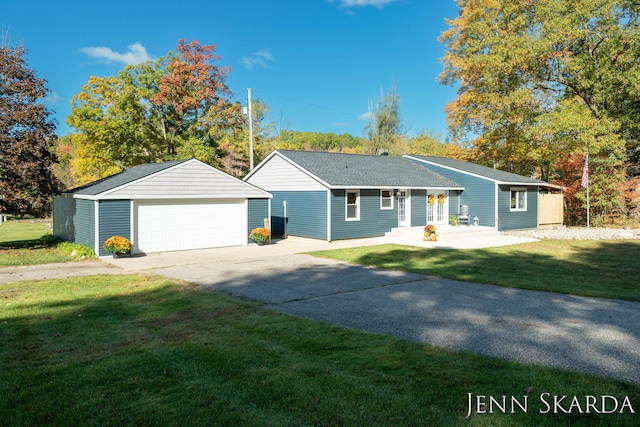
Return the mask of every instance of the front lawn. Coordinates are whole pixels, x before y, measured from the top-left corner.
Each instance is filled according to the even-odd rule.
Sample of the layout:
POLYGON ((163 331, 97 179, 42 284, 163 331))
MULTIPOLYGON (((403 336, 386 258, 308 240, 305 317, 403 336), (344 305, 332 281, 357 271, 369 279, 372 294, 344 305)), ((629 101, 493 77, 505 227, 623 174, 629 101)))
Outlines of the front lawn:
POLYGON ((10 220, 0 225, 0 267, 26 265, 33 265, 62 262, 75 261, 94 257, 92 250, 83 246, 61 241, 53 237, 51 233, 50 221, 34 220, 10 220))
POLYGON ((140 276, 96 276, 59 280, 0 284, 0 425, 116 426, 129 425, 162 426, 431 426, 552 426, 637 425, 638 413, 581 414, 574 408, 572 414, 539 413, 547 409, 540 399, 540 394, 576 396, 584 403, 584 395, 626 397, 640 411, 640 386, 554 369, 529 366, 428 346, 377 334, 366 333, 262 309, 259 304, 229 299, 215 292, 163 278, 140 276), (512 396, 522 402, 530 396, 526 414, 516 406, 515 413, 475 414, 466 420, 468 393, 493 397, 512 396))
POLYGON ((637 259, 640 252, 640 240, 619 241, 563 240, 543 240, 533 243, 482 249, 451 250, 392 245, 386 245, 313 252, 312 255, 331 258, 357 264, 386 268, 467 281, 517 288, 546 291, 585 296, 640 301, 640 264, 637 259))

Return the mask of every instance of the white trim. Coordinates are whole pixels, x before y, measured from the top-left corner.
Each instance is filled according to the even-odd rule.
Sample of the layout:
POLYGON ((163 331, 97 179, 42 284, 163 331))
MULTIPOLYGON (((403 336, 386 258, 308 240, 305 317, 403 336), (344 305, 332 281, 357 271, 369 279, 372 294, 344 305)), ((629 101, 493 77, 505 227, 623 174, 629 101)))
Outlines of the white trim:
POLYGON ((130 239, 132 248, 131 249, 132 254, 137 244, 135 237, 136 235, 135 231, 135 227, 136 223, 134 215, 135 215, 135 204, 134 200, 130 200, 130 239))
POLYGON ((498 182, 497 181, 494 185, 494 212, 495 218, 494 227, 497 231, 499 228, 499 197, 500 191, 498 182))
MULTIPOLYGON (((440 163, 435 162, 410 156, 411 155, 403 155, 402 157, 408 158, 417 161, 442 168, 478 178, 497 183, 504 185, 523 185, 540 186, 544 186, 548 184, 544 182, 533 183, 531 182, 516 181, 514 182, 497 180, 497 179, 462 170, 462 169, 444 165, 440 163)), ((496 169, 498 171, 508 173, 510 172, 503 171, 496 169)), ((480 164, 475 166, 481 166, 480 164)))
POLYGON ((99 256, 100 244, 99 225, 100 227, 99 214, 99 202, 94 200, 94 251, 97 257, 99 256))
POLYGON ((355 190, 351 189, 349 190, 345 190, 345 221, 359 221, 360 219, 360 190, 355 190), (352 218, 349 218, 348 213, 349 204, 348 203, 348 194, 351 193, 355 193, 356 195, 356 200, 355 204, 356 210, 356 217, 352 218))
MULTIPOLYGON (((509 206, 510 212, 526 212, 528 207, 527 204, 528 192, 526 187, 517 186, 513 186, 509 188, 509 206), (513 192, 519 193, 523 193, 524 197, 524 207, 521 208, 517 206, 514 208, 511 204, 511 198, 513 192)), ((518 205, 518 198, 516 195, 516 205, 518 205)))
POLYGON ((111 196, 95 195, 75 195, 75 199, 94 200, 92 201, 105 200, 144 200, 165 199, 169 200, 186 199, 261 199, 266 198, 271 199, 273 196, 267 192, 268 195, 260 196, 257 195, 253 196, 239 194, 217 195, 137 195, 115 195, 111 196))
POLYGON ((327 241, 331 243, 332 235, 331 231, 332 225, 332 220, 331 222, 332 214, 332 204, 331 202, 332 198, 332 194, 331 190, 327 190, 327 241))
POLYGON ((394 208, 394 195, 393 188, 381 188, 380 191, 380 210, 393 210, 394 208), (386 200, 384 199, 382 194, 384 191, 389 192, 388 200, 390 201, 390 206, 387 207, 383 206, 383 200, 386 200))

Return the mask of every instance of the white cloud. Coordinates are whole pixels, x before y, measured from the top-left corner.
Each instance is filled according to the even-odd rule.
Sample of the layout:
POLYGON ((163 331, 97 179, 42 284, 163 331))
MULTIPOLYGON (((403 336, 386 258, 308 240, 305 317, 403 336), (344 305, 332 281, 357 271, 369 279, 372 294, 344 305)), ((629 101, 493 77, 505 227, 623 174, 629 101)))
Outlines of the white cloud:
POLYGON ((342 122, 333 122, 332 121, 331 126, 336 127, 344 127, 348 125, 346 124, 348 123, 340 121, 342 122))
POLYGON ((44 102, 51 105, 56 105, 61 100, 62 100, 61 96, 59 95, 54 91, 50 91, 44 99, 44 102))
POLYGON ((246 57, 242 58, 242 60, 244 67, 250 70, 254 68, 255 66, 259 66, 264 68, 268 67, 268 62, 274 61, 274 58, 271 52, 267 50, 260 50, 260 51, 253 53, 250 57, 246 57))
POLYGON ((363 113, 358 116, 358 120, 367 120, 367 121, 371 119, 372 117, 372 113, 368 111, 368 112, 363 113))
POLYGON ((344 7, 372 6, 381 7, 388 4, 395 2, 397 0, 339 0, 339 3, 344 7))
POLYGON ((136 42, 128 46, 128 51, 124 53, 118 53, 107 47, 87 47, 79 49, 81 52, 91 57, 104 60, 109 63, 114 62, 119 62, 126 65, 130 64, 135 65, 152 59, 142 44, 136 42))

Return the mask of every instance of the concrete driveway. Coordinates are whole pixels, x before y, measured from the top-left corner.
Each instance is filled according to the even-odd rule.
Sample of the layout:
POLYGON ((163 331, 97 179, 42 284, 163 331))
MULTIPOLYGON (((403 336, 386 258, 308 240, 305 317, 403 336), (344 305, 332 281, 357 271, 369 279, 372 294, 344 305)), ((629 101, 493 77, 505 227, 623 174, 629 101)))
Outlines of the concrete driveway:
POLYGON ((294 238, 271 246, 220 249, 155 255, 114 260, 115 264, 125 269, 158 274, 207 286, 234 297, 264 302, 267 308, 362 330, 393 335, 420 342, 526 363, 534 363, 640 383, 640 303, 577 297, 542 292, 518 290, 365 267, 298 254, 297 252, 350 245, 375 244, 372 240, 334 244, 294 238))

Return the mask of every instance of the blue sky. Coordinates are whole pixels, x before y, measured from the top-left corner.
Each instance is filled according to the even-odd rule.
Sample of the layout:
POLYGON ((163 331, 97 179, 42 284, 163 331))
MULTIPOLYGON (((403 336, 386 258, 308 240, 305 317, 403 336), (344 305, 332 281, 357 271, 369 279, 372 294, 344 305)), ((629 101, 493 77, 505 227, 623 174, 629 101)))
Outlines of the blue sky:
POLYGON ((47 81, 52 93, 46 102, 59 124, 57 133, 61 136, 70 132, 64 121, 70 110, 69 99, 79 92, 90 76, 113 76, 128 63, 156 58, 176 49, 179 39, 197 40, 204 45, 216 44, 218 54, 221 58, 217 65, 231 67, 227 82, 236 99, 246 106, 247 88, 252 88, 252 96, 265 102, 271 109, 270 120, 281 130, 347 133, 362 137, 370 105, 379 99, 381 87, 386 94, 394 85, 400 97, 402 118, 410 135, 417 135, 423 128, 447 134, 444 105, 455 97, 455 89, 438 84, 437 76, 443 68, 439 60, 445 51, 436 39, 446 27, 445 18, 455 18, 458 9, 453 0, 238 0, 126 1, 92 2, 71 0, 53 1, 3 1, 0 23, 5 41, 23 44, 29 52, 28 65, 47 81))

